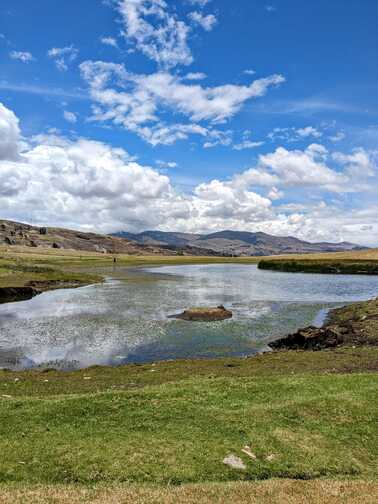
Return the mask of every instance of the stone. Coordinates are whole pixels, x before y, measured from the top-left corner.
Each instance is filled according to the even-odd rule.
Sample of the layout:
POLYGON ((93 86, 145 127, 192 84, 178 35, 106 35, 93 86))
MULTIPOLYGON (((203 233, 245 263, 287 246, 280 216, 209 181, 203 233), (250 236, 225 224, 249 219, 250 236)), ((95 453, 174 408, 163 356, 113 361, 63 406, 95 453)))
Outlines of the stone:
POLYGON ((229 455, 223 459, 223 463, 226 465, 230 466, 231 468, 240 470, 244 470, 246 469, 246 465, 244 463, 242 459, 233 454, 229 455))
POLYGON ((188 321, 202 321, 206 322, 211 321, 219 321, 231 318, 233 316, 231 311, 226 309, 223 305, 216 307, 200 307, 192 308, 188 309, 181 313, 174 315, 169 316, 169 318, 173 318, 180 319, 188 321))

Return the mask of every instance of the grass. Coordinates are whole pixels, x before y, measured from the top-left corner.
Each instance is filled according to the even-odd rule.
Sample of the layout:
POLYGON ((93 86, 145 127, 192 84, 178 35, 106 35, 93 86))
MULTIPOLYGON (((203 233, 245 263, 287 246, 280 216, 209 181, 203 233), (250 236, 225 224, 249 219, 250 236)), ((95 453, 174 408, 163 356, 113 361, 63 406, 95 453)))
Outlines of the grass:
POLYGON ((343 262, 337 261, 324 261, 296 260, 285 260, 279 259, 273 260, 267 259, 259 262, 258 267, 261 269, 293 273, 297 272, 312 273, 345 274, 359 274, 378 275, 378 262, 370 261, 358 261, 360 262, 348 261, 343 262))
POLYGON ((0 481, 4 484, 79 484, 84 485, 125 483, 171 485, 280 478, 309 479, 319 478, 372 480, 377 477, 378 440, 377 405, 377 373, 366 369, 377 369, 377 350, 342 349, 338 352, 292 352, 271 354, 249 359, 157 363, 153 365, 101 368, 97 367, 70 373, 4 372, 0 373, 0 481), (225 466, 221 461, 230 453, 240 456, 248 467, 244 472, 225 466), (241 452, 243 445, 249 445, 258 458, 254 461, 241 452))
POLYGON ((313 254, 272 256, 263 258, 259 261, 258 268, 263 269, 276 271, 289 272, 323 273, 338 274, 378 274, 378 249, 369 249, 369 250, 345 252, 317 254, 313 254))

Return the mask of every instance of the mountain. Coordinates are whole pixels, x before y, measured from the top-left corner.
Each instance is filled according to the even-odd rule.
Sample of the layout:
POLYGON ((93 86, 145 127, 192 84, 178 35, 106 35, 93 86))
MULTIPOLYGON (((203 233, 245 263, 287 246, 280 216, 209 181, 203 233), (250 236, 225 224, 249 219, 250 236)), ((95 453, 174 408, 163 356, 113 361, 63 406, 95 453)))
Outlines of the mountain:
POLYGON ((44 248, 69 249, 113 254, 117 253, 121 253, 133 255, 142 255, 159 254, 172 255, 172 250, 151 245, 143 245, 126 239, 113 236, 94 233, 88 233, 67 229, 48 227, 39 227, 17 222, 6 220, 0 220, 0 245, 10 246, 23 246, 44 248))
POLYGON ((123 231, 114 234, 114 236, 126 238, 134 242, 145 245, 153 245, 161 247, 169 247, 177 249, 188 247, 194 249, 199 248, 203 250, 222 255, 249 256, 255 255, 259 256, 281 254, 300 253, 333 252, 352 250, 361 250, 365 248, 348 242, 334 243, 321 242, 319 243, 312 243, 300 240, 294 237, 287 237, 275 236, 260 232, 243 232, 228 230, 207 234, 199 234, 181 233, 157 231, 146 231, 136 234, 123 231))
POLYGON ((155 231, 147 231, 137 234, 122 231, 111 235, 106 235, 52 227, 39 227, 7 220, 0 220, 0 245, 10 246, 14 245, 45 248, 68 249, 114 254, 119 253, 134 255, 173 255, 236 256, 257 256, 293 253, 331 252, 350 250, 360 250, 364 248, 354 244, 345 242, 335 244, 323 242, 319 243, 309 243, 293 237, 279 237, 260 232, 255 233, 226 230, 209 234, 198 234, 155 231))

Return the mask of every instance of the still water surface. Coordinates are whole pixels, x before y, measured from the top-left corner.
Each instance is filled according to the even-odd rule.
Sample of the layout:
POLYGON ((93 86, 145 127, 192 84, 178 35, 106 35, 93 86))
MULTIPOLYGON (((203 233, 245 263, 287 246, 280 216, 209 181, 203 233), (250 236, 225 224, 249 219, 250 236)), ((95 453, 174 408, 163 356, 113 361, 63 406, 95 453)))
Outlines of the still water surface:
POLYGON ((220 265, 185 265, 131 270, 119 267, 105 283, 80 288, 47 292, 28 301, 0 305, 0 367, 18 369, 37 366, 49 366, 68 369, 96 364, 118 365, 124 363, 195 357, 245 356, 268 349, 268 341, 312 323, 321 324, 324 313, 329 308, 357 300, 363 300, 376 296, 378 292, 378 276, 295 274, 259 270, 253 265, 220 265), (222 322, 196 323, 166 318, 191 306, 212 306, 222 304, 233 310, 234 318, 222 322))

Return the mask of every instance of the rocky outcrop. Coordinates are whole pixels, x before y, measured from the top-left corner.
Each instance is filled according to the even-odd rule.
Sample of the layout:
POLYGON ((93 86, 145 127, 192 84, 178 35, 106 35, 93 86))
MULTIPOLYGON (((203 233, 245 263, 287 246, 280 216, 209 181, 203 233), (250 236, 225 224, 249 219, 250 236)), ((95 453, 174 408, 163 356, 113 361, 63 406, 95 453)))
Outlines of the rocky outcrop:
POLYGON ((233 313, 222 305, 216 307, 204 307, 190 308, 179 314, 173 315, 168 318, 173 318, 180 319, 188 321, 206 321, 204 322, 213 321, 219 321, 231 318, 233 313))
POLYGON ((345 345, 351 345, 355 346, 364 345, 378 345, 378 298, 363 302, 353 303, 346 306, 332 310, 325 324, 320 328, 310 326, 287 336, 274 341, 268 345, 273 349, 293 349, 314 350, 345 345))
POLYGON ((270 343, 269 346, 274 349, 288 348, 293 349, 314 350, 324 348, 337 346, 343 344, 345 335, 348 334, 348 328, 335 325, 323 328, 309 327, 301 329, 294 333, 270 343))
POLYGON ((38 248, 69 249, 107 254, 153 255, 155 254, 164 255, 177 255, 179 251, 166 249, 158 246, 143 246, 126 239, 107 235, 103 235, 95 233, 87 233, 73 230, 57 228, 38 227, 12 221, 4 220, 0 220, 0 246, 12 247, 17 246, 38 248))

